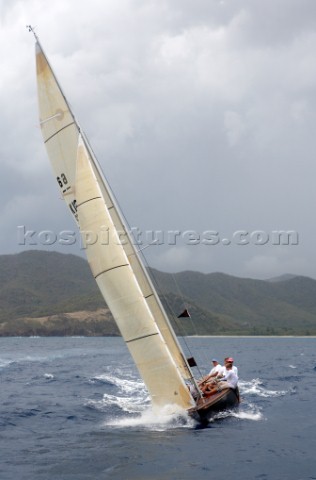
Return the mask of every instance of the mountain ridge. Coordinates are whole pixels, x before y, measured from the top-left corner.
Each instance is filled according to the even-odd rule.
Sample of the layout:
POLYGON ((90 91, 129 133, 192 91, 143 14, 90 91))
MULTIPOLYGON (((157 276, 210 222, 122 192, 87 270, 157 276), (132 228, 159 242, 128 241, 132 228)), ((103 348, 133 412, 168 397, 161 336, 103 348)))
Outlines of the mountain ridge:
MULTIPOLYGON (((203 273, 189 270, 172 274, 150 269, 149 274, 158 286, 157 290, 166 309, 177 334, 219 335, 316 335, 316 280, 309 277, 287 274, 274 281, 236 277, 221 272, 203 273), (188 306, 191 314, 191 319, 177 319, 178 314, 188 306)), ((93 278, 87 262, 81 257, 71 254, 65 254, 35 250, 29 250, 18 254, 0 255, 0 335, 106 335, 117 335, 118 330, 93 278), (96 319, 93 324, 93 311, 96 319)))

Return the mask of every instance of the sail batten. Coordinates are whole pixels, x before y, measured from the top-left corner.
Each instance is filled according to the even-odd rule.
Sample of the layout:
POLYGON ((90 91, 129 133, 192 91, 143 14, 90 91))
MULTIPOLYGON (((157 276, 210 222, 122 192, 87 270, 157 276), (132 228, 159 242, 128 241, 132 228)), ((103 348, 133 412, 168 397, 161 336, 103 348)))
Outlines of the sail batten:
POLYGON ((96 196, 98 197, 95 197, 88 199, 83 202, 79 204, 78 203, 77 201, 77 208, 83 204, 84 203, 90 202, 98 199, 103 198, 100 196, 96 196))
MULTIPOLYGON (((66 129, 75 124, 75 122, 72 122, 67 125, 61 128, 45 140, 44 141, 45 144, 49 142, 52 138, 57 135, 62 131, 66 129)), ((50 120, 49 118, 48 120, 40 122, 41 125, 45 123, 45 122, 50 120)), ((53 116, 52 118, 54 118, 53 116)))
POLYGON ((115 266, 103 271, 99 273, 95 276, 95 278, 96 280, 98 276, 103 274, 107 274, 106 273, 111 271, 112 270, 121 268, 125 267, 129 267, 130 265, 129 263, 125 263, 125 264, 115 266))
MULTIPOLYGON (((147 342, 151 343, 159 339, 159 346, 155 345, 148 346, 144 349, 150 357, 150 350, 163 357, 170 367, 172 381, 178 386, 169 391, 181 391, 184 400, 174 402, 188 407, 193 401, 183 381, 193 379, 192 373, 149 276, 139 257, 111 190, 104 177, 87 139, 81 130, 37 39, 36 46, 38 93, 40 116, 40 124, 45 145, 54 170, 61 193, 81 231, 92 231, 97 236, 105 225, 110 227, 112 234, 110 245, 105 245, 100 254, 100 245, 90 245, 87 240, 85 246, 88 259, 92 272, 111 311, 119 312, 117 323, 124 339, 149 335, 147 342), (130 322, 129 326, 135 324, 139 311, 149 320, 150 329, 144 327, 146 331, 131 334, 124 332, 124 322, 130 322), (134 295, 126 294, 124 298, 118 294, 121 280, 117 276, 119 270, 125 271, 126 281, 133 285, 134 295), (78 180, 78 168, 80 157, 85 157, 86 166, 85 174, 89 178, 82 182, 78 180), (112 251, 113 257, 110 265, 103 250, 112 251), (124 241, 120 241, 120 234, 124 234, 124 241), (127 314, 127 305, 131 312, 127 314), (122 304, 125 310, 123 315, 122 304), (118 267, 124 266, 125 270, 118 267)), ((166 402, 169 395, 163 385, 165 377, 163 371, 166 367, 154 362, 150 361, 152 371, 159 372, 160 377, 157 382, 159 389, 144 371, 143 359, 135 347, 137 342, 131 342, 129 348, 151 394, 152 398, 159 398, 160 403, 166 402), (159 388, 165 393, 161 397, 159 388)))
POLYGON ((138 341, 148 338, 152 336, 159 335, 159 333, 157 332, 155 332, 153 333, 139 337, 131 339, 126 340, 126 343, 129 343, 138 341))

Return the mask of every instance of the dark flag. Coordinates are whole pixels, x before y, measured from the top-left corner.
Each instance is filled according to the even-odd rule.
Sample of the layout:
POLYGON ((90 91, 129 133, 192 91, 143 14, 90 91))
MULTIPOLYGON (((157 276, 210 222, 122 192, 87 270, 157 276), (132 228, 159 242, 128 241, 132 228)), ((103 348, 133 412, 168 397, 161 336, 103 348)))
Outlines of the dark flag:
POLYGON ((197 366, 196 362, 194 358, 195 357, 189 357, 191 358, 187 358, 188 365, 191 367, 197 366))
POLYGON ((186 309, 176 318, 182 318, 187 317, 185 318, 190 317, 190 315, 187 309, 186 309))

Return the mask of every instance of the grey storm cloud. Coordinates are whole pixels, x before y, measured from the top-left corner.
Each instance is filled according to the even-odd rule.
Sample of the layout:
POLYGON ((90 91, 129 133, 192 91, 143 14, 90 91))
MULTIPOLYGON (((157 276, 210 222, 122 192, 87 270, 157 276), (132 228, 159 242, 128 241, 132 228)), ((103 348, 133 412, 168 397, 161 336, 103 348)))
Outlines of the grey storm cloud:
POLYGON ((220 271, 236 275, 266 278, 289 272, 316 277, 314 259, 315 151, 316 64, 314 57, 316 46, 316 5, 313 0, 219 1, 160 0, 116 0, 64 1, 19 0, 0 3, 1 29, 0 130, 1 243, 0 253, 13 253, 28 248, 48 248, 70 253, 82 253, 78 245, 19 245, 17 230, 19 226, 38 232, 50 229, 56 232, 75 228, 64 204, 60 201, 38 126, 35 68, 33 39, 24 26, 33 24, 75 114, 87 134, 105 173, 131 226, 142 233, 143 246, 156 236, 165 240, 145 249, 150 265, 162 270, 175 271, 183 270, 220 271), (288 244, 277 245, 274 232, 295 231, 288 244), (175 246, 169 239, 173 232, 177 239, 175 246))

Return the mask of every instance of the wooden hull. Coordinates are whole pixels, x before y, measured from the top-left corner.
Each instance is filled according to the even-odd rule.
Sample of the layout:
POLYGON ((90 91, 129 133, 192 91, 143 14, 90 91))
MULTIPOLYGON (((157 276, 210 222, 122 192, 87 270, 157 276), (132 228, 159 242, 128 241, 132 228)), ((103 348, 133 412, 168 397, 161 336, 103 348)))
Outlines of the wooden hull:
POLYGON ((202 422, 207 422, 217 413, 224 410, 229 409, 238 405, 240 401, 238 388, 234 389, 228 388, 230 389, 225 389, 207 398, 202 398, 197 401, 197 406, 189 410, 189 414, 193 417, 202 422))

